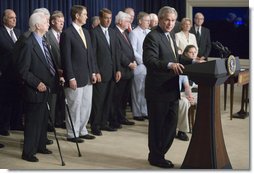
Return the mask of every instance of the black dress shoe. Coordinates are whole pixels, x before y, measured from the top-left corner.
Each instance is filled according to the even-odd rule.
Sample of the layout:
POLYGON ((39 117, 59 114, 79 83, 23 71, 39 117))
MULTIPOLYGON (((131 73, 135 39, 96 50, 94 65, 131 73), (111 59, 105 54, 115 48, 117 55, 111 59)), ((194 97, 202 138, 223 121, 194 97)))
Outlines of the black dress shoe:
POLYGON ((79 138, 86 139, 90 140, 88 139, 92 140, 90 139, 95 139, 95 136, 87 134, 85 135, 84 135, 79 136, 79 138))
POLYGON ((47 132, 53 132, 54 130, 53 126, 49 125, 48 124, 47 132))
POLYGON ((79 138, 67 138, 67 142, 68 141, 75 143, 77 142, 78 143, 83 143, 85 141, 83 139, 79 138))
POLYGON ((24 126, 17 126, 15 127, 11 127, 11 130, 24 131, 24 126))
POLYGON ((150 165, 156 166, 162 168, 173 168, 174 166, 174 165, 171 161, 167 160, 161 160, 157 161, 149 160, 150 165))
POLYGON ((174 164, 169 160, 164 159, 171 165, 173 166, 171 168, 175 167, 174 166, 174 164))
POLYGON ((116 131, 118 130, 109 126, 105 126, 100 128, 102 129, 101 130, 110 131, 113 132, 111 131, 116 131))
POLYGON ((5 136, 10 136, 10 132, 6 130, 1 130, 0 133, 0 135, 5 136))
POLYGON ((100 129, 91 129, 91 132, 93 135, 100 136, 102 135, 102 133, 100 129))
POLYGON ((149 120, 149 117, 147 116, 143 116, 143 118, 149 120))
POLYGON ((47 139, 46 141, 46 145, 50 145, 53 144, 53 140, 47 139))
POLYGON ((22 159, 30 162, 38 162, 39 161, 37 157, 36 159, 36 157, 32 155, 33 156, 28 156, 22 155, 22 159))
POLYGON ((188 141, 189 139, 189 138, 185 132, 179 131, 178 132, 178 133, 176 137, 177 138, 183 141, 188 141))
POLYGON ((129 119, 123 119, 125 120, 121 120, 120 123, 124 125, 134 125, 136 123, 128 120, 129 119))
POLYGON ((66 129, 66 124, 64 123, 60 124, 56 124, 55 127, 58 128, 66 129))
POLYGON ((5 146, 2 144, 0 144, 0 148, 3 148, 5 146))
POLYGON ((38 150, 38 153, 45 154, 52 154, 52 151, 51 151, 47 149, 42 149, 44 150, 38 150))
POLYGON ((145 120, 142 116, 138 117, 134 116, 133 119, 137 121, 144 121, 145 120))
POLYGON ((112 128, 117 129, 121 129, 122 127, 123 126, 119 123, 110 123, 109 127, 110 126, 112 128))

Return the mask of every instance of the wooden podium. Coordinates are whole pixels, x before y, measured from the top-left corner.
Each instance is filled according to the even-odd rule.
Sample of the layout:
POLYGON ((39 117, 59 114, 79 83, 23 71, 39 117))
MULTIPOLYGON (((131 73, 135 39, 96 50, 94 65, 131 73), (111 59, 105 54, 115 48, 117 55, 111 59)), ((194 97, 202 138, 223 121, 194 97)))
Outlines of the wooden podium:
MULTIPOLYGON (((185 66, 184 74, 188 75, 191 80, 198 84, 198 97, 196 117, 191 140, 186 154, 185 158, 181 167, 183 169, 232 169, 232 167, 227 153, 223 136, 221 121, 220 104, 220 85, 224 83, 228 79, 228 74, 225 63, 225 59, 219 59, 199 64, 194 64, 185 66)), ((237 68, 239 70, 239 64, 237 68)))

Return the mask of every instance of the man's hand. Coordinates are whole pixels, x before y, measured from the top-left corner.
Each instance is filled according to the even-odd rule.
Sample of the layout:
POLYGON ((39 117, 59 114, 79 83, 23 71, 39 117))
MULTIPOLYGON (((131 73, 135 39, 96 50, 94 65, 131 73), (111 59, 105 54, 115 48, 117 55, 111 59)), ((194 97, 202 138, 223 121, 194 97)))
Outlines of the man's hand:
POLYGON ((119 71, 117 71, 115 76, 116 82, 117 83, 121 78, 121 72, 119 71))
POLYGON ((193 104, 194 106, 195 100, 194 102, 194 97, 191 95, 187 96, 186 97, 192 106, 193 104))
POLYGON ((77 86, 77 83, 75 79, 69 81, 69 85, 71 89, 76 90, 77 86))
POLYGON ((37 90, 40 92, 45 92, 47 89, 46 85, 42 82, 41 81, 37 87, 37 90))
POLYGON ((182 64, 178 63, 172 63, 170 67, 174 72, 175 74, 179 74, 178 75, 183 73, 184 66, 182 64))
POLYGON ((91 79, 91 83, 94 84, 97 82, 97 78, 96 74, 93 74, 91 79))
POLYGON ((129 65, 128 65, 130 69, 134 70, 137 66, 136 61, 131 62, 129 65))
POLYGON ((64 86, 65 81, 64 77, 60 77, 59 79, 61 87, 62 86, 64 86))
POLYGON ((98 73, 96 74, 97 82, 101 82, 101 77, 100 73, 98 73))

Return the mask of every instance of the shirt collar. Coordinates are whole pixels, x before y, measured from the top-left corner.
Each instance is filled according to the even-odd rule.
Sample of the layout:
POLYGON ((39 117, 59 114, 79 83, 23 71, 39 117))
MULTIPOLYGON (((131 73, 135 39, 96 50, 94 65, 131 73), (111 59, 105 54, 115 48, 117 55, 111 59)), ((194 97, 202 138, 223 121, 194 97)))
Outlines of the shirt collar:
POLYGON ((101 25, 100 26, 103 32, 104 32, 109 29, 107 28, 106 28, 101 25))
POLYGON ((83 27, 76 24, 77 23, 72 22, 73 27, 79 32, 79 29, 83 27))
POLYGON ((15 31, 13 29, 15 28, 10 28, 4 25, 4 26, 8 32, 9 34, 11 30, 15 31))
POLYGON ((125 31, 123 30, 122 30, 117 24, 116 26, 120 31, 122 33, 125 31))

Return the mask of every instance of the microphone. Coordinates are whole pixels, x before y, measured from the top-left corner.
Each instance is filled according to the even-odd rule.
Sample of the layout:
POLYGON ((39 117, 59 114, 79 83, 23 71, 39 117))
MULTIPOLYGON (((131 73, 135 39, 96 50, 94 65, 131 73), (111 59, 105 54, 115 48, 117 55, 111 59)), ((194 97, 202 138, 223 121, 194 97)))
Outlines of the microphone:
POLYGON ((223 52, 225 52, 225 48, 224 47, 221 43, 217 41, 218 46, 220 47, 223 52))
POLYGON ((214 42, 212 42, 213 47, 218 50, 221 56, 221 58, 227 58, 231 53, 231 51, 229 51, 228 47, 225 47, 218 41, 214 42))

